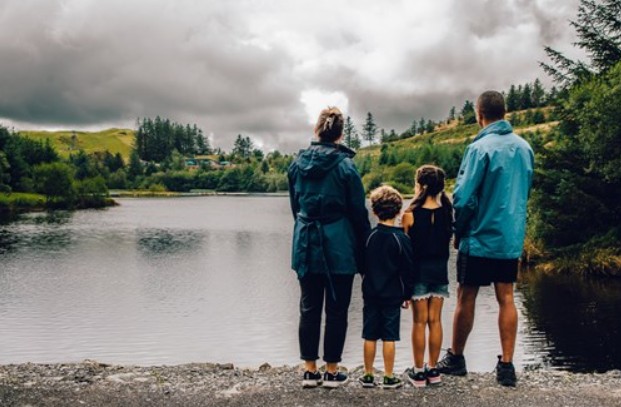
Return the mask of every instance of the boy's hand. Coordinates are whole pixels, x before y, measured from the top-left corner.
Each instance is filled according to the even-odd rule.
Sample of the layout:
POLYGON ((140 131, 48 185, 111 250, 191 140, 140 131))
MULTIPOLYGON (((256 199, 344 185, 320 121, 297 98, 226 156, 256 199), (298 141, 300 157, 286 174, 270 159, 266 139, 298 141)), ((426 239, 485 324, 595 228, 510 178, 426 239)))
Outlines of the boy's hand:
POLYGON ((410 304, 410 300, 407 300, 403 302, 402 307, 404 309, 408 309, 410 304))

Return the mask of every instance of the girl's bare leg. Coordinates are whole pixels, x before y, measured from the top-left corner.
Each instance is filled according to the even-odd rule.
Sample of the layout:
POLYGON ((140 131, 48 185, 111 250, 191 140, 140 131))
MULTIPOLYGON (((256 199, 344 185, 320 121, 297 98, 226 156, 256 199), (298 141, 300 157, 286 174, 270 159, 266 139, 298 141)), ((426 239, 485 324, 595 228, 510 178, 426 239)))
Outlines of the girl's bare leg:
POLYGON ((425 345, 425 333, 428 320, 428 299, 422 299, 420 300, 412 301, 413 315, 414 322, 412 330, 412 343, 414 358, 414 366, 421 369, 424 365, 425 345))
POLYGON ((428 364, 430 368, 435 367, 439 358, 443 337, 443 330, 441 320, 441 316, 444 299, 440 297, 431 297, 428 301, 428 315, 429 337, 429 359, 428 364))

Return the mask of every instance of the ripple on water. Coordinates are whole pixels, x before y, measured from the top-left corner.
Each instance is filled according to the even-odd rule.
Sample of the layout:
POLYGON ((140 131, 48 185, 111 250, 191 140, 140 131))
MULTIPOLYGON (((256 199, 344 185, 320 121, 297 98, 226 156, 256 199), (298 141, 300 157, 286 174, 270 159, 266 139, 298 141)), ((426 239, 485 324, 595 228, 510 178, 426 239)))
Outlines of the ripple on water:
MULTIPOLYGON (((140 364, 172 364, 199 361, 232 362, 244 366, 257 366, 266 361, 275 364, 298 364, 297 332, 299 289, 294 273, 289 270, 292 221, 287 198, 224 197, 172 199, 121 199, 121 206, 101 211, 60 212, 56 214, 29 214, 12 223, 0 225, 0 363, 78 361, 86 358, 115 363, 140 364)), ((515 361, 519 368, 545 367, 578 370, 599 370, 621 366, 621 327, 618 316, 621 311, 621 285, 559 278, 535 278, 526 276, 516 295, 520 320, 515 361)), ((483 288, 478 299, 475 327, 466 350, 469 370, 492 371, 500 349, 497 328, 497 308, 492 288, 483 288)), ((361 346, 362 306, 360 281, 357 277, 351 306, 349 332, 344 353, 344 363, 350 366, 362 364, 361 346)), ((411 311, 402 312, 401 339, 397 347, 397 370, 411 365, 410 341, 411 311)), ((446 348, 450 340, 456 286, 451 282, 451 298, 446 301, 443 314, 446 348)), ((450 280, 455 281, 455 269, 451 260, 450 280)))

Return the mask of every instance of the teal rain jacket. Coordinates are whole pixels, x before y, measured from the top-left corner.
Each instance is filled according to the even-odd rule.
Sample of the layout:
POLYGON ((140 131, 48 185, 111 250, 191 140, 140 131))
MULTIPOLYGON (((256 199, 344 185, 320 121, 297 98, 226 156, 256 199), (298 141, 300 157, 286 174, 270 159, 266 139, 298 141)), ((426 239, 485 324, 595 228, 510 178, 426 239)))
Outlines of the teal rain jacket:
POLYGON ((533 150, 525 140, 514 133, 511 124, 504 119, 493 123, 482 129, 466 150, 459 171, 453 195, 455 214, 455 232, 460 241, 459 251, 471 256, 498 259, 517 259, 522 255, 528 199, 532 183, 534 164, 533 150))
POLYGON ((301 151, 296 159, 291 165, 288 172, 290 201, 291 208, 295 221, 292 246, 292 267, 301 279, 306 273, 319 273, 326 274, 353 275, 358 271, 363 254, 364 239, 370 228, 364 190, 361 180, 352 160, 355 153, 346 147, 332 143, 313 142, 309 148, 301 151))

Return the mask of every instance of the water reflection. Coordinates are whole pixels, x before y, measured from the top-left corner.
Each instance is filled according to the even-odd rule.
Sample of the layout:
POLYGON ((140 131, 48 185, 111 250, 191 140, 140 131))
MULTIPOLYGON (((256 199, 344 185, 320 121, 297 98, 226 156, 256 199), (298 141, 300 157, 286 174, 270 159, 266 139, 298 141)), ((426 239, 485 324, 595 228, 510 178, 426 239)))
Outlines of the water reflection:
POLYGON ((146 256, 163 256, 185 252, 194 252, 200 247, 204 238, 203 233, 195 231, 189 230, 157 229, 137 229, 137 235, 138 239, 137 241, 140 251, 146 256))
POLYGON ((13 233, 12 233, 7 230, 0 228, 0 256, 7 254, 16 250, 18 242, 17 236, 13 233))
POLYGON ((568 369, 580 372, 604 371, 621 367, 621 317, 621 281, 590 279, 573 276, 554 276, 529 273, 523 277, 525 283, 520 289, 524 298, 523 305, 528 318, 531 338, 527 343, 530 352, 540 354, 543 366, 568 369))
POLYGON ((75 213, 71 211, 54 211, 52 212, 45 212, 34 214, 24 215, 24 223, 29 223, 37 225, 65 225, 69 223, 72 219, 75 213))
POLYGON ((20 215, 14 222, 0 225, 0 255, 5 254, 12 253, 22 250, 28 251, 37 250, 43 251, 49 253, 62 253, 74 243, 74 237, 70 230, 66 228, 71 222, 73 216, 73 212, 63 211, 57 212, 45 212, 20 215))
MULTIPOLYGON (((47 213, 20 216, 16 222, 0 226, 0 363, 46 362, 70 362, 88 358, 114 363, 143 364, 171 364, 206 361, 231 362, 244 366, 257 366, 267 361, 274 365, 299 363, 297 335, 299 285, 290 267, 291 221, 288 198, 204 197, 165 200, 141 199, 121 200, 121 206, 109 210, 47 213)), ((515 361, 518 369, 539 366, 585 371, 621 368, 621 319, 621 282, 599 281, 539 276, 526 273, 516 295, 520 318, 515 361)), ((478 299, 475 326, 466 349, 469 369, 476 371, 491 371, 500 348, 497 324, 498 309, 492 288, 482 288, 478 299)), ((362 302, 359 277, 356 278, 343 361, 349 366, 361 365, 362 302)), ((402 313, 401 340, 398 345, 396 367, 399 371, 411 364, 409 333, 412 323, 411 310, 402 313)), ((450 264, 451 297, 444 303, 443 322, 445 330, 444 347, 449 347, 456 291, 454 252, 450 264)))

